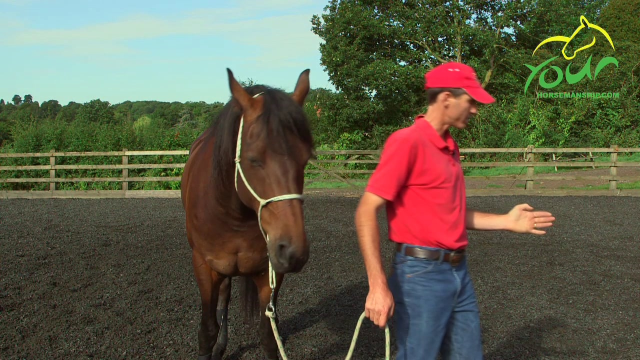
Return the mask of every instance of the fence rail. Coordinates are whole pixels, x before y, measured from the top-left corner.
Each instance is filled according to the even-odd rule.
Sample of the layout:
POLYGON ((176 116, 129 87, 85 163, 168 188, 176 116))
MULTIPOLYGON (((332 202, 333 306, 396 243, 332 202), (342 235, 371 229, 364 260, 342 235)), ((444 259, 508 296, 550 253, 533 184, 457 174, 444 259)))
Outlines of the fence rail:
MULTIPOLYGON (((179 182, 175 186, 179 187, 180 176, 130 176, 129 170, 154 169, 183 169, 186 162, 167 162, 145 163, 131 162, 131 157, 152 156, 189 156, 189 150, 149 151, 133 151, 125 149, 121 151, 97 152, 64 152, 54 151, 39 153, 0 153, 0 185, 4 190, 0 191, 0 197, 5 198, 110 197, 179 197, 179 190, 130 190, 130 183, 179 182), (62 183, 108 183, 121 184, 117 190, 65 190, 57 187, 62 183), (63 159, 72 157, 80 158, 99 157, 121 157, 110 164, 59 164, 63 159), (118 176, 59 176, 61 171, 117 171, 118 176), (8 188, 13 184, 43 184, 49 183, 48 189, 42 190, 24 189, 18 190, 8 188), (8 161, 16 162, 20 158, 29 162, 42 161, 42 158, 49 158, 48 164, 6 165, 8 161), (26 176, 22 173, 49 170, 49 176, 26 176)), ((618 176, 618 168, 640 168, 640 162, 626 161, 618 161, 619 154, 640 152, 640 148, 621 148, 614 145, 607 148, 536 148, 532 146, 524 148, 478 148, 460 149, 463 169, 478 168, 519 167, 526 169, 526 174, 517 174, 486 176, 465 176, 469 180, 511 180, 524 182, 524 191, 516 190, 501 191, 497 188, 492 193, 549 194, 560 194, 556 191, 534 190, 534 182, 542 180, 559 180, 563 181, 582 180, 609 181, 609 191, 598 194, 619 194, 618 181, 640 181, 640 176, 618 176), (535 169, 543 167, 564 168, 609 168, 609 175, 563 176, 551 175, 543 173, 537 175, 535 169), (486 154, 515 154, 518 160, 514 161, 473 161, 468 158, 486 154), (562 154, 585 154, 580 158, 562 159, 562 154), (605 154, 609 161, 596 161, 594 154, 605 154), (544 161, 536 161, 538 157, 548 157, 550 154, 552 160, 544 161)), ((306 171, 307 184, 322 182, 341 182, 356 188, 362 188, 367 175, 372 174, 381 154, 381 150, 323 150, 316 152, 316 158, 312 159, 306 171)))

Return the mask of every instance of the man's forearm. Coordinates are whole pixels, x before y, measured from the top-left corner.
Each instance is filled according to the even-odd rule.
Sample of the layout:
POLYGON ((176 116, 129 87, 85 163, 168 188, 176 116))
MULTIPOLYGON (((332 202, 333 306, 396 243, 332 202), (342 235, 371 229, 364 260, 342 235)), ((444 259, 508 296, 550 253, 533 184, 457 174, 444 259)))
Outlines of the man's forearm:
POLYGON ((357 212, 355 221, 360 249, 363 256, 370 287, 382 285, 386 286, 386 277, 382 263, 381 258, 379 229, 377 219, 376 209, 370 208, 359 208, 357 212))
POLYGON ((511 221, 507 215, 503 215, 481 212, 469 209, 467 209, 466 221, 466 225, 467 229, 476 230, 511 230, 511 221))

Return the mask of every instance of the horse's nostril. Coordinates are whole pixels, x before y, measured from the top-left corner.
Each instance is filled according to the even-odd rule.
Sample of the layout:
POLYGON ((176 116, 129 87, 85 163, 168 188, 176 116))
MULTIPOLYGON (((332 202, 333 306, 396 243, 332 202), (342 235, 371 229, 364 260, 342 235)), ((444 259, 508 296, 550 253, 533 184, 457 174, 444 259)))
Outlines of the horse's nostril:
POLYGON ((292 260, 293 256, 293 249, 288 242, 282 242, 277 245, 276 254, 279 261, 283 266, 288 267, 290 264, 292 260))
POLYGON ((281 243, 277 245, 277 255, 278 259, 282 264, 286 266, 288 263, 288 257, 287 255, 288 245, 284 243, 281 243))

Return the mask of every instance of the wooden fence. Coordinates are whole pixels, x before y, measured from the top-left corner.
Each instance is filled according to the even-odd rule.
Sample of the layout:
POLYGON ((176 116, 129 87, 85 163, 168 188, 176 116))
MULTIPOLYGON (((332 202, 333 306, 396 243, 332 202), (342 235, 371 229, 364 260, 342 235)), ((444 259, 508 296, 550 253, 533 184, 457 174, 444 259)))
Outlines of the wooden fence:
MULTIPOLYGON (((10 183, 27 184, 32 183, 49 184, 48 188, 36 190, 0 190, 0 198, 93 198, 180 197, 179 184, 180 176, 130 176, 129 170, 152 169, 182 169, 185 162, 162 161, 154 163, 130 163, 131 157, 154 156, 188 156, 189 150, 155 151, 125 151, 105 152, 59 152, 53 151, 46 153, 0 153, 0 186, 8 187, 10 183), (120 184, 116 190, 60 190, 57 185, 62 183, 112 183, 120 184), (110 157, 112 164, 58 164, 57 159, 97 157, 110 157), (153 182, 174 182, 174 190, 137 190, 129 188, 132 183, 148 183, 153 182), (77 171, 105 170, 117 171, 118 176, 62 176, 58 176, 57 171, 77 171), (41 162, 37 165, 4 165, 10 159, 26 159, 30 162, 41 162), (17 172, 49 171, 49 177, 28 177, 17 172), (50 163, 41 164, 47 157, 50 163), (14 172, 10 177, 8 172, 14 172)), ((518 174, 491 176, 465 176, 467 184, 480 180, 521 182, 516 188, 468 189, 468 195, 511 195, 516 194, 565 195, 569 194, 586 195, 640 195, 640 190, 622 190, 617 186, 620 181, 640 182, 640 172, 626 176, 618 176, 618 168, 640 169, 640 162, 618 161, 618 154, 640 152, 640 148, 619 148, 615 146, 608 148, 537 148, 530 146, 526 148, 495 148, 461 149, 462 166, 466 169, 473 168, 517 167, 527 170, 525 174, 518 174), (608 183, 609 190, 590 190, 586 191, 565 189, 546 190, 534 188, 534 184, 543 181, 563 181, 568 183, 574 180, 590 180, 608 183), (567 168, 609 168, 608 175, 567 175, 543 173, 537 174, 535 170, 540 167, 567 168), (506 155, 510 153, 516 156, 516 161, 468 161, 480 154, 506 155), (583 156, 564 159, 565 155, 574 153, 583 156), (593 154, 605 154, 607 162, 593 154), (549 158, 545 161, 539 161, 538 157, 549 158)), ((317 157, 311 161, 306 171, 307 177, 306 184, 312 186, 333 181, 344 183, 349 187, 361 190, 366 182, 366 177, 372 173, 379 160, 380 150, 349 150, 345 151, 317 151, 317 157)))

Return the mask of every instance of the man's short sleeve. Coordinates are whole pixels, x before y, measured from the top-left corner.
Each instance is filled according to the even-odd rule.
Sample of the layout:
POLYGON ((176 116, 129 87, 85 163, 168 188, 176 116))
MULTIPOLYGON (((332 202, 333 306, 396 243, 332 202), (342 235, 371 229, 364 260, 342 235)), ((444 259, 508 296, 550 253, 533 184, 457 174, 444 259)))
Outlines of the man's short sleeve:
POLYGON ((402 129, 392 134, 385 143, 379 163, 367 184, 365 191, 375 194, 389 201, 393 201, 397 194, 405 184, 413 165, 416 154, 417 143, 411 133, 406 129, 402 129))

